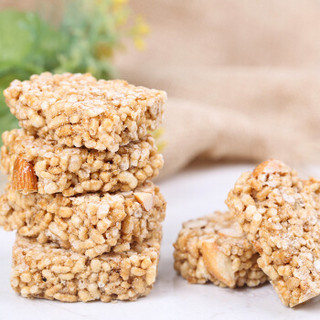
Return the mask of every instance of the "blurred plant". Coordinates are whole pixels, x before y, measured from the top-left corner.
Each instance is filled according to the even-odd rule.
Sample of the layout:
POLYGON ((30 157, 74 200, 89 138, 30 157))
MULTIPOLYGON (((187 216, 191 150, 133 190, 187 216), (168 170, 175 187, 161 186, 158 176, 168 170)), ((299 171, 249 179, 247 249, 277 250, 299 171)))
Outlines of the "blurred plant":
POLYGON ((115 73, 112 63, 112 59, 116 51, 124 48, 124 42, 125 38, 131 38, 138 49, 144 49, 144 42, 143 37, 149 32, 148 27, 141 17, 135 17, 132 13, 126 0, 70 0, 64 2, 62 17, 57 26, 41 17, 39 13, 27 12, 21 12, 14 10, 4 10, 0 12, 0 131, 8 130, 18 126, 17 120, 11 114, 5 104, 2 92, 12 80, 17 79, 23 80, 29 78, 32 74, 50 71, 56 73, 67 72, 89 72, 98 78, 111 79, 115 73))

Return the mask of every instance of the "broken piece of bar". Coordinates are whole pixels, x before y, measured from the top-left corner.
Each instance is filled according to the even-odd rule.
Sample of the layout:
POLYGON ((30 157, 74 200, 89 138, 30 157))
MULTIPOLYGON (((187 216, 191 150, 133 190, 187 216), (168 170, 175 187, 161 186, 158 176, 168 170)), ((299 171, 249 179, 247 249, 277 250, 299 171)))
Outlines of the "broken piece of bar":
MULTIPOLYGON (((60 192, 65 196, 72 196, 76 194, 83 194, 89 192, 104 192, 129 191, 141 185, 147 180, 157 176, 163 164, 163 157, 157 151, 154 139, 149 135, 138 141, 132 142, 125 146, 121 146, 119 150, 115 153, 84 148, 66 147, 61 146, 54 142, 28 135, 24 130, 16 129, 2 133, 3 145, 1 149, 1 166, 3 171, 9 175, 9 181, 19 179, 16 166, 17 161, 21 160, 34 171, 36 183, 32 188, 31 192, 37 192, 41 194, 51 194, 60 192)), ((31 191, 23 189, 19 191, 26 193, 31 191)))
POLYGON ((163 106, 166 100, 166 92, 158 90, 135 86, 121 80, 98 80, 89 74, 76 74, 66 73, 53 75, 47 72, 39 75, 34 75, 28 80, 24 81, 14 80, 4 92, 6 102, 12 114, 16 116, 21 127, 25 129, 32 135, 38 136, 48 140, 55 140, 61 145, 72 147, 85 147, 90 149, 103 150, 114 152, 118 151, 119 147, 142 138, 150 131, 155 130, 161 122, 163 113, 163 106))
POLYGON ((160 248, 161 228, 156 236, 140 244, 136 244, 131 250, 121 253, 111 253, 105 254, 91 260, 87 256, 76 253, 71 250, 63 249, 53 243, 40 244, 35 239, 25 238, 18 235, 13 248, 13 259, 11 281, 12 288, 24 297, 35 298, 53 299, 68 302, 100 300, 104 302, 109 302, 113 300, 135 300, 139 297, 148 295, 156 279, 160 248))
POLYGON ((320 226, 319 222, 320 198, 320 182, 312 178, 305 180, 298 177, 296 172, 283 163, 277 160, 268 160, 259 165, 254 171, 245 173, 240 177, 231 191, 226 202, 230 210, 234 212, 244 232, 260 254, 258 265, 268 276, 283 303, 287 306, 293 307, 310 299, 320 294, 320 226))
POLYGON ((37 239, 39 243, 55 242, 62 247, 87 256, 93 258, 109 251, 122 252, 130 249, 133 243, 140 243, 154 236, 165 217, 166 203, 157 186, 147 181, 144 185, 132 191, 113 194, 105 193, 94 193, 72 197, 64 197, 60 194, 50 195, 42 195, 35 193, 24 195, 13 189, 11 185, 7 186, 5 194, 0 197, 0 225, 6 230, 17 230, 20 235, 37 239))
POLYGON ((185 222, 174 245, 175 250, 174 255, 175 262, 174 267, 181 275, 191 283, 205 283, 210 281, 219 286, 232 288, 246 285, 252 287, 257 286, 267 281, 267 277, 257 265, 258 254, 252 245, 244 236, 239 226, 235 221, 233 215, 229 212, 221 212, 217 211, 213 214, 185 222))

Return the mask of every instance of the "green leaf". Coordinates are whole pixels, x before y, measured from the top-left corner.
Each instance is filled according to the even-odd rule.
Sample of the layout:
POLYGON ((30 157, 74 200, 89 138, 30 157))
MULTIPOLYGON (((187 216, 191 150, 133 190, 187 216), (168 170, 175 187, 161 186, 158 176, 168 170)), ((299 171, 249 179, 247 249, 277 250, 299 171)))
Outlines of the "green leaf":
POLYGON ((29 32, 24 25, 27 20, 28 14, 21 12, 10 10, 5 10, 0 12, 0 35, 1 33, 0 42, 0 62, 7 61, 12 65, 16 62, 21 62, 32 48, 32 38, 29 32))
POLYGON ((18 127, 18 120, 9 112, 9 108, 6 106, 3 94, 3 90, 15 79, 23 80, 28 79, 31 75, 55 68, 59 64, 57 54, 63 51, 65 47, 66 37, 54 28, 37 14, 29 12, 21 12, 13 10, 5 10, 0 12, 0 48, 4 48, 0 52, 0 132, 18 127))

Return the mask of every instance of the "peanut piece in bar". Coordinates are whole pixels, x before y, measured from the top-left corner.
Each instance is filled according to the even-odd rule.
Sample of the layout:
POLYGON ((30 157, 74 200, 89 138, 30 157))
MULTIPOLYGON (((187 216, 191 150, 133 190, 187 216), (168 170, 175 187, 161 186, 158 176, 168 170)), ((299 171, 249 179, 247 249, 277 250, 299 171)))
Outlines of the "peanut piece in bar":
POLYGON ((260 285, 266 281, 267 277, 257 265, 258 254, 252 245, 244 236, 239 226, 235 221, 233 215, 229 212, 223 213, 218 211, 210 215, 190 221, 184 223, 177 240, 174 245, 174 267, 181 275, 191 283, 205 283, 209 281, 218 286, 234 288, 246 285, 252 287, 260 285))
POLYGON ((37 177, 35 174, 33 166, 27 161, 19 155, 14 159, 13 164, 12 185, 15 190, 19 191, 24 194, 32 193, 37 191, 37 177))

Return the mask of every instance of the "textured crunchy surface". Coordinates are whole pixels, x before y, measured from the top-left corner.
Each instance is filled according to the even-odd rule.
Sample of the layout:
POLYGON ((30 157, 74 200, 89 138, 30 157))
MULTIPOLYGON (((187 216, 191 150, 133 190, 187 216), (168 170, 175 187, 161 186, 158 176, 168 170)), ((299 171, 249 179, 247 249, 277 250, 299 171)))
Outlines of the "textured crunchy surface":
POLYGON ((284 304, 292 307, 320 294, 320 226, 319 222, 320 198, 320 182, 314 179, 303 180, 298 177, 296 172, 278 160, 270 160, 261 164, 252 172, 244 173, 238 180, 228 196, 227 204, 236 214, 239 222, 247 236, 254 244, 261 256, 258 260, 258 264, 269 277, 273 285, 284 304))
POLYGON ((159 256, 161 231, 155 237, 144 243, 135 245, 134 249, 124 253, 108 253, 91 260, 87 257, 69 250, 63 249, 52 243, 40 244, 36 240, 17 236, 13 250, 13 260, 11 282, 12 288, 24 297, 52 299, 68 302, 100 300, 106 302, 114 300, 134 300, 149 293, 156 279, 159 256))
POLYGON ((124 81, 118 80, 107 81, 103 80, 97 80, 89 74, 72 74, 68 73, 53 75, 49 73, 43 73, 39 75, 34 75, 27 81, 14 80, 4 92, 7 104, 14 115, 18 118, 20 126, 31 133, 49 140, 56 140, 60 144, 68 146, 84 147, 100 150, 108 150, 115 153, 120 146, 139 139, 145 136, 148 130, 155 130, 162 119, 163 107, 166 97, 166 92, 134 86, 124 81))
POLYGON ((118 252, 129 250, 133 242, 141 243, 145 240, 155 236, 165 216, 166 204, 158 188, 149 182, 131 192, 112 194, 90 194, 66 198, 60 194, 54 195, 40 195, 36 193, 25 195, 13 190, 10 184, 7 188, 6 194, 0 198, 0 224, 7 230, 17 229, 19 234, 23 236, 36 238, 38 242, 43 244, 49 241, 57 243, 63 248, 69 249, 92 258, 109 251, 118 252))
POLYGON ((245 238, 234 219, 233 215, 228 212, 224 213, 217 212, 207 216, 185 222, 176 242, 174 245, 175 249, 174 256, 175 262, 174 267, 179 273, 191 283, 205 283, 210 281, 219 286, 240 287, 246 285, 253 287, 263 283, 267 280, 267 276, 263 273, 256 263, 258 255, 252 245, 245 238), (219 261, 213 261, 214 265, 210 265, 210 256, 220 252, 224 255, 217 258, 221 259, 222 264, 218 266, 219 261), (230 266, 230 276, 226 284, 223 273, 230 266), (206 250, 208 244, 210 251, 206 250), (211 244, 217 244, 213 248, 211 244), (211 249, 217 250, 215 253, 211 249), (213 266, 213 272, 210 272, 213 266))
POLYGON ((125 146, 123 146, 115 153, 107 151, 99 151, 85 148, 65 147, 58 145, 54 142, 28 135, 24 130, 13 129, 15 130, 3 132, 2 138, 4 144, 1 149, 1 160, 2 170, 6 173, 12 176, 15 162, 18 157, 22 158, 30 163, 33 167, 38 180, 37 187, 37 192, 44 194, 50 194, 62 192, 64 196, 71 196, 75 194, 100 191, 105 192, 126 191, 132 190, 147 180, 157 176, 163 164, 163 160, 162 155, 158 154, 154 139, 149 135, 136 142, 132 142, 125 146))

